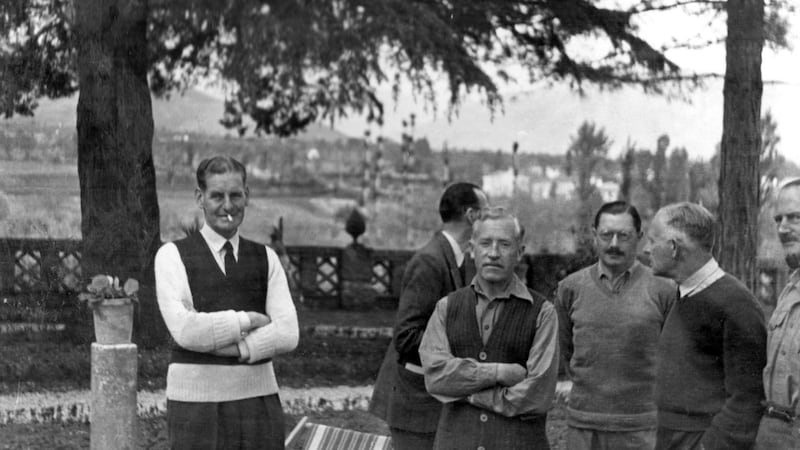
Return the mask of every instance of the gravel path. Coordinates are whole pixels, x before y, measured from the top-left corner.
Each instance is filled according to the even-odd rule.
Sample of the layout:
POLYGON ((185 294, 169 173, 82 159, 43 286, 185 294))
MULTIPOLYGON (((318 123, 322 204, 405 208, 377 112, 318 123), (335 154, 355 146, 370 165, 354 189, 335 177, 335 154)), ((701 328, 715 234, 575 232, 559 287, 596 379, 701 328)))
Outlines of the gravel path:
MULTIPOLYGON (((91 395, 89 389, 56 393, 25 393, 0 396, 0 424, 26 423, 89 422, 91 395)), ((302 389, 282 388, 280 394, 284 410, 287 414, 302 414, 312 411, 333 410, 337 411, 354 410, 366 410, 373 386, 338 386, 302 389)), ((137 396, 139 417, 146 417, 166 414, 166 400, 164 390, 158 391, 140 391, 137 396)))

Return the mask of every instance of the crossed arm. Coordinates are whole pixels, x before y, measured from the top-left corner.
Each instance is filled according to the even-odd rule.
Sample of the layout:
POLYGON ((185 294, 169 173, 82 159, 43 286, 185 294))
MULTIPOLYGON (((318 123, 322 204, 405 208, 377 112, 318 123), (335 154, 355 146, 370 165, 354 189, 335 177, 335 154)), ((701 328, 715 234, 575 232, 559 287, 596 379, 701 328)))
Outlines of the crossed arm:
POLYGON ((291 351, 297 346, 299 331, 296 313, 283 269, 277 256, 271 249, 267 248, 268 264, 268 291, 266 299, 266 314, 253 312, 229 310, 212 312, 198 312, 194 308, 185 269, 175 244, 164 244, 157 254, 155 261, 156 290, 159 307, 170 334, 179 346, 189 350, 217 355, 238 357, 251 363, 291 351))
POLYGON ((510 417, 528 414, 543 414, 550 408, 555 392, 558 365, 557 320, 553 306, 549 303, 544 303, 537 319, 536 334, 525 367, 518 364, 500 363, 481 363, 472 358, 458 358, 451 353, 444 322, 447 308, 447 298, 439 301, 425 331, 420 348, 420 354, 425 374, 426 388, 431 395, 444 403, 464 400, 477 407, 510 417))

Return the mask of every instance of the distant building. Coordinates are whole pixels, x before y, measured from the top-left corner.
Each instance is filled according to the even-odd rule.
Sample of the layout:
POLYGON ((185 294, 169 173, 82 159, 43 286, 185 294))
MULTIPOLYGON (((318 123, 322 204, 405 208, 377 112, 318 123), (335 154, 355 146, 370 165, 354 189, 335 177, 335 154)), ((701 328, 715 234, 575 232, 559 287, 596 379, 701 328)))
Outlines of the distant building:
MULTIPOLYGON (((511 197, 515 190, 517 195, 527 195, 534 200, 557 199, 573 199, 576 194, 576 183, 572 178, 565 175, 558 169, 550 167, 543 169, 538 166, 519 172, 515 182, 512 168, 492 172, 482 176, 482 188, 491 197, 511 197)), ((619 189, 619 184, 613 181, 605 181, 598 177, 592 177, 591 182, 605 202, 617 200, 619 189)))
MULTIPOLYGON (((514 177, 513 170, 510 168, 503 170, 495 171, 482 176, 482 189, 491 197, 511 197, 514 191, 514 177)), ((529 177, 520 173, 516 180, 516 184, 517 192, 529 192, 529 177)))
POLYGON ((613 181, 604 181, 597 177, 592 177, 590 181, 591 181, 592 185, 596 188, 604 202, 609 202, 617 200, 619 193, 620 187, 618 183, 613 181))
POLYGON ((492 172, 482 176, 482 189, 491 197, 511 197, 516 187, 516 195, 526 195, 535 200, 542 200, 552 198, 568 199, 573 197, 575 189, 575 183, 570 179, 564 176, 557 169, 543 170, 539 168, 531 171, 526 171, 519 173, 514 184, 513 170, 509 169, 492 172))

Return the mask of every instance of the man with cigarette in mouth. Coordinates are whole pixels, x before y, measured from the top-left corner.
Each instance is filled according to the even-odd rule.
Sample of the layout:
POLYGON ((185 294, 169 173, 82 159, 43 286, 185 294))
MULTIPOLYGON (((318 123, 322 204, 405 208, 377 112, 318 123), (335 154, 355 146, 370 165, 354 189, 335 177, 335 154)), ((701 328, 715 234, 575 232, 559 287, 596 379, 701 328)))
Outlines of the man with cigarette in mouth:
POLYGON ((249 196, 244 165, 232 158, 219 155, 201 162, 197 170, 196 203, 204 213, 205 222, 198 232, 160 247, 155 259, 156 288, 159 308, 175 344, 168 369, 166 394, 170 449, 215 449, 219 448, 272 449, 284 448, 283 413, 278 395, 278 386, 271 359, 294 349, 298 342, 298 324, 285 273, 275 252, 268 247, 240 237, 238 229, 243 220, 249 196))
POLYGON ((780 295, 775 309, 770 318, 768 326, 767 363, 763 373, 763 380, 766 397, 766 409, 759 428, 755 447, 760 450, 800 448, 800 421, 798 421, 798 404, 800 400, 800 178, 794 178, 780 184, 774 218, 779 239, 783 247, 785 258, 791 272, 787 283, 780 295))

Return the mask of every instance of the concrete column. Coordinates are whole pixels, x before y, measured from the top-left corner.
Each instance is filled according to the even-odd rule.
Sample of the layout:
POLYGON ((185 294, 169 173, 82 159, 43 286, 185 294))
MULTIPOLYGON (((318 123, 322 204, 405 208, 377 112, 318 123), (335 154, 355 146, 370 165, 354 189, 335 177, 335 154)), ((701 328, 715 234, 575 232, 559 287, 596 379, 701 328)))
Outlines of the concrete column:
POLYGON ((90 449, 95 450, 113 449, 118 450, 135 449, 137 425, 137 346, 133 344, 125 344, 107 345, 92 343, 91 348, 91 404, 90 449))

